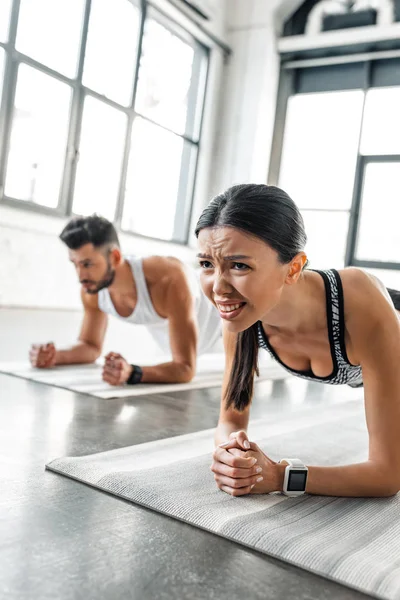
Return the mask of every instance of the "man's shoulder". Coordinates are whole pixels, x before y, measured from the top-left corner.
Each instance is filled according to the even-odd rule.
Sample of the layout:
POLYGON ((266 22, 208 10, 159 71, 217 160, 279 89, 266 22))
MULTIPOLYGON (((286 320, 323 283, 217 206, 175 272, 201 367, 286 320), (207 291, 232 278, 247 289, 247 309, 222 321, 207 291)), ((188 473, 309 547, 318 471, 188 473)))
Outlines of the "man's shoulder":
POLYGON ((147 283, 154 284, 167 285, 172 280, 177 281, 186 279, 187 275, 187 266, 178 258, 170 256, 163 256, 154 255, 143 258, 142 262, 143 270, 147 283))

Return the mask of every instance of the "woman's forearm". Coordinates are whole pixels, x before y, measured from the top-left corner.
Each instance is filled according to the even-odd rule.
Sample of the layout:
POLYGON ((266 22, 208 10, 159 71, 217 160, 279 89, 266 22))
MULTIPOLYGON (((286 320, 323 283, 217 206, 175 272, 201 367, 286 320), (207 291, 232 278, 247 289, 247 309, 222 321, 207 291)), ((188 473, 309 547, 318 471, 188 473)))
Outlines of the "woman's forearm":
POLYGON ((215 444, 216 446, 227 441, 228 441, 230 434, 236 431, 241 430, 246 430, 248 424, 246 419, 245 423, 244 421, 239 423, 235 421, 227 421, 219 422, 214 435, 215 444))
MULTIPOLYGON (((400 489, 399 475, 394 468, 392 472, 386 468, 379 464, 369 461, 362 463, 331 467, 313 466, 308 466, 308 475, 306 487, 306 493, 316 495, 322 495, 346 497, 381 497, 391 496, 397 493, 400 489)), ((285 464, 277 464, 279 491, 282 491, 285 467, 285 464)))

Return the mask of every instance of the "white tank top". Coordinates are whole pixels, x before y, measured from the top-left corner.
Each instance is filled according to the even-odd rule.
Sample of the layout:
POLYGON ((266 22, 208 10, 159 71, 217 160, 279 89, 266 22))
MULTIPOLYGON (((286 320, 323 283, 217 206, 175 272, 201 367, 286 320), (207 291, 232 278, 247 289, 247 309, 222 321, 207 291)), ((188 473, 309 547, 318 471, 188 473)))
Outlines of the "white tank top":
MULTIPOLYGON (((107 288, 100 290, 98 294, 98 305, 101 311, 112 315, 125 322, 136 324, 145 325, 152 336, 164 353, 170 353, 168 319, 159 316, 153 306, 147 286, 143 270, 142 258, 132 257, 125 257, 132 270, 137 292, 137 302, 134 310, 129 317, 122 317, 117 313, 107 288)), ((199 273, 189 267, 185 267, 193 297, 195 301, 195 307, 198 329, 198 354, 203 354, 211 350, 221 335, 221 321, 217 310, 206 297, 202 291, 199 280, 199 273)))

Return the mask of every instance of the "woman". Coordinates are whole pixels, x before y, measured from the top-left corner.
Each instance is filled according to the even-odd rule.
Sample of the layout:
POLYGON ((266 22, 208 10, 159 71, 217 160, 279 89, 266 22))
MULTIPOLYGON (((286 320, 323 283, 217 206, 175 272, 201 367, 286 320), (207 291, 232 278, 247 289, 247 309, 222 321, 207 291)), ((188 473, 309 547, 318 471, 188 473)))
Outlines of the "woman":
POLYGON ((284 191, 272 186, 247 184, 234 186, 215 198, 202 213, 195 230, 199 243, 202 287, 206 295, 219 310, 223 323, 226 363, 220 417, 215 436, 216 444, 212 467, 218 487, 233 496, 282 490, 286 463, 275 463, 246 435, 259 347, 265 348, 293 374, 310 380, 333 384, 364 385, 366 417, 369 435, 369 459, 364 463, 333 467, 309 466, 305 493, 338 496, 390 496, 400 491, 400 327, 395 307, 400 310, 400 294, 383 286, 378 279, 357 268, 319 272, 307 269, 307 257, 303 250, 306 242, 303 220, 297 207, 284 191))

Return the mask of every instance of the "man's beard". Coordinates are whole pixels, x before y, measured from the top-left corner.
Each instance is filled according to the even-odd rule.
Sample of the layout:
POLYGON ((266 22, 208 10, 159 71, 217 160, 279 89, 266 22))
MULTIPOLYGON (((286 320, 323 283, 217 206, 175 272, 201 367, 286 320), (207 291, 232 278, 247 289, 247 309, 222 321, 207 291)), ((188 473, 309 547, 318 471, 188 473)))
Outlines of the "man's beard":
POLYGON ((85 290, 85 293, 92 295, 97 294, 101 290, 109 287, 113 283, 115 276, 115 269, 112 269, 110 263, 108 263, 106 272, 104 277, 98 282, 86 280, 81 281, 81 284, 89 283, 92 284, 96 284, 94 288, 85 290))

